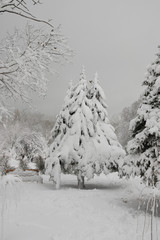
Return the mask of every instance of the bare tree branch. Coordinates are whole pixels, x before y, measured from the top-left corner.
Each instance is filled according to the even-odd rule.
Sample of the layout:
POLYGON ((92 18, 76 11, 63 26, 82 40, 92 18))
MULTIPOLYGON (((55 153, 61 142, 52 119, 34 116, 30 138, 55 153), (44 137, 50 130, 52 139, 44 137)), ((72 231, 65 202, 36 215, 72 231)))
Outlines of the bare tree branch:
POLYGON ((37 22, 46 24, 51 27, 53 28, 53 25, 49 22, 51 21, 47 21, 40 19, 39 19, 31 13, 31 11, 29 7, 30 4, 31 6, 31 2, 34 5, 40 4, 40 1, 36 0, 7 0, 9 1, 0 0, 0 13, 8 13, 18 15, 21 17, 37 22))

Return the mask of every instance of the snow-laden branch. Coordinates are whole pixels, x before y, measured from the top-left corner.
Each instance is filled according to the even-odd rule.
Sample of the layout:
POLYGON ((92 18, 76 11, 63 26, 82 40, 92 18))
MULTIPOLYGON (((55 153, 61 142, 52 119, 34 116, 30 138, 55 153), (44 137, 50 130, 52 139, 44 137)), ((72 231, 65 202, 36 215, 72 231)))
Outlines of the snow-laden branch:
POLYGON ((0 16, 6 13, 11 14, 15 14, 21 17, 35 22, 44 23, 45 26, 49 25, 49 29, 47 31, 43 29, 34 29, 31 25, 27 25, 24 32, 19 31, 15 30, 14 34, 8 34, 8 36, 0 42, 0 108, 5 106, 4 102, 6 102, 6 97, 10 97, 13 99, 21 98, 24 101, 30 103, 29 94, 31 90, 41 95, 45 96, 47 80, 45 73, 50 71, 51 63, 58 63, 63 60, 68 61, 73 52, 68 48, 66 38, 60 33, 60 29, 55 27, 51 24, 51 20, 40 19, 32 13, 33 6, 37 6, 41 4, 40 0, 0 0, 0 16))
POLYGON ((19 97, 26 102, 28 101, 28 92, 32 91, 36 92, 40 95, 44 96, 47 89, 46 85, 48 80, 45 73, 51 72, 51 63, 57 63, 68 60, 72 55, 72 51, 68 48, 66 39, 60 32, 60 28, 53 29, 48 33, 42 29, 37 29, 30 25, 27 25, 24 32, 20 32, 19 30, 15 30, 14 34, 10 35, 8 34, 6 38, 1 41, 0 48, 0 86, 1 96, 19 98, 19 97))

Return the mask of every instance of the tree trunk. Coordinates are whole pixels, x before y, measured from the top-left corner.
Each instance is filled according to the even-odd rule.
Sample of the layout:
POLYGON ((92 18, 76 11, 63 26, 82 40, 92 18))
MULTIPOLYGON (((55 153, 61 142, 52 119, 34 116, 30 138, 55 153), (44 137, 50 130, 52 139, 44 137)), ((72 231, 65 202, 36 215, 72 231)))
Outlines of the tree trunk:
POLYGON ((56 185, 56 189, 59 189, 60 188, 61 180, 61 168, 59 160, 59 158, 57 162, 55 165, 55 173, 56 185))
POLYGON ((80 189, 84 189, 85 188, 84 181, 84 175, 83 177, 80 171, 77 176, 78 184, 78 188, 80 189))

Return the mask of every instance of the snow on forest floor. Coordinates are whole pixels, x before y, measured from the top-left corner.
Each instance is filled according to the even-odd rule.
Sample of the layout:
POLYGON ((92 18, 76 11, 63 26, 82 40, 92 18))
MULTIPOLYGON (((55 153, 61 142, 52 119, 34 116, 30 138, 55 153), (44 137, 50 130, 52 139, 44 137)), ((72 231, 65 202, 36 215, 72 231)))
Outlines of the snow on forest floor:
MULTIPOLYGON (((138 240, 142 239, 147 240, 151 239, 151 218, 149 214, 145 214, 145 210, 152 191, 144 187, 138 178, 129 180, 119 179, 116 174, 111 174, 107 176, 102 175, 86 183, 86 190, 77 190, 77 181, 75 176, 67 175, 62 175, 62 185, 60 190, 56 190, 52 182, 48 182, 48 177, 44 176, 44 184, 30 183, 24 183, 19 187, 20 197, 16 208, 11 202, 9 202, 5 214, 4 224, 5 230, 4 239, 7 240, 117 240, 138 240), (138 211, 139 199, 141 203, 142 209, 138 211), (144 205, 144 198, 146 201, 144 205)), ((160 239, 160 209, 158 209, 157 217, 153 217, 153 239, 160 239)), ((3 198, 0 195, 0 200, 3 198)))

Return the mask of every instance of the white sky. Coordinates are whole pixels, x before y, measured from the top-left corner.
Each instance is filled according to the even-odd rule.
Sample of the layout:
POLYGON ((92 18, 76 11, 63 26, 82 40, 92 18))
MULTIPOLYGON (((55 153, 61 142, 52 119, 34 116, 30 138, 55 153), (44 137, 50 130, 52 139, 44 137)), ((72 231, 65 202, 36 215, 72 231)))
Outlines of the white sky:
MULTIPOLYGON (((62 105, 70 79, 78 81, 82 65, 85 66, 88 79, 93 78, 95 72, 98 71, 101 84, 103 88, 107 98, 108 109, 110 114, 118 113, 126 106, 131 105, 139 96, 142 89, 141 84, 143 80, 146 67, 155 57, 157 51, 157 47, 160 43, 160 0, 80 0, 43 0, 43 5, 40 5, 35 11, 37 15, 47 19, 52 18, 55 25, 62 24, 62 31, 69 39, 69 45, 75 50, 76 54, 72 64, 66 65, 59 69, 59 76, 55 75, 49 85, 49 89, 45 100, 35 98, 34 103, 39 111, 53 115, 59 112, 62 105)), ((22 20, 20 18, 6 15, 0 17, 0 25, 1 33, 0 37, 4 36, 6 30, 10 30, 17 26, 21 25, 22 20)))

